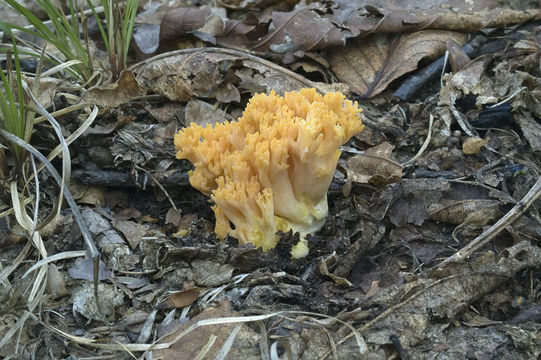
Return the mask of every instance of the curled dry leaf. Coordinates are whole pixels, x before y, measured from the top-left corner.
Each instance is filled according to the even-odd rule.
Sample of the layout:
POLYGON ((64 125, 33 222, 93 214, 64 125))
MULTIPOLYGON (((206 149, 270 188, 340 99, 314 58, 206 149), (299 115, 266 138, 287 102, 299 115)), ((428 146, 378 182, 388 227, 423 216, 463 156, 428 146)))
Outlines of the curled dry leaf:
POLYGON ((318 262, 317 268, 320 274, 324 276, 327 276, 333 280, 337 285, 342 286, 351 287, 354 285, 344 277, 334 274, 329 271, 329 267, 335 264, 339 260, 335 253, 334 253, 324 258, 321 258, 318 262))
POLYGON ((356 155, 347 161, 348 166, 347 171, 348 180, 359 183, 369 183, 376 186, 384 186, 391 183, 395 183, 401 181, 403 167, 399 164, 389 159, 394 146, 388 143, 384 143, 369 149, 363 154, 356 155))
POLYGON ((201 288, 195 287, 176 292, 170 295, 168 299, 157 306, 161 309, 172 308, 182 308, 192 304, 198 299, 200 294, 201 288))
POLYGON ((464 222, 470 214, 485 210, 494 211, 499 209, 500 202, 498 200, 486 199, 468 199, 464 200, 447 201, 443 200, 432 204, 428 207, 428 215, 430 219, 441 222, 445 222, 455 224, 460 224, 464 222))
POLYGON ((339 79, 350 86, 352 91, 363 97, 370 98, 385 90, 392 81, 409 72, 416 69, 419 61, 425 58, 438 56, 445 52, 447 41, 451 40, 462 45, 467 40, 466 35, 457 32, 438 30, 424 30, 415 33, 399 34, 375 34, 361 40, 355 40, 349 43, 347 47, 339 48, 330 53, 329 60, 331 68, 339 79))
POLYGON ((132 69, 136 74, 137 80, 141 88, 163 95, 173 101, 187 101, 194 97, 215 98, 222 102, 238 101, 241 93, 246 92, 250 93, 274 90, 278 93, 308 87, 312 87, 323 93, 332 88, 325 84, 312 82, 297 74, 273 63, 249 54, 239 51, 214 48, 197 49, 181 50, 163 54, 149 59, 136 65, 132 69))
POLYGON ((488 140, 480 138, 472 138, 470 137, 465 140, 462 147, 464 154, 470 155, 479 153, 482 147, 486 145, 488 142, 488 140))

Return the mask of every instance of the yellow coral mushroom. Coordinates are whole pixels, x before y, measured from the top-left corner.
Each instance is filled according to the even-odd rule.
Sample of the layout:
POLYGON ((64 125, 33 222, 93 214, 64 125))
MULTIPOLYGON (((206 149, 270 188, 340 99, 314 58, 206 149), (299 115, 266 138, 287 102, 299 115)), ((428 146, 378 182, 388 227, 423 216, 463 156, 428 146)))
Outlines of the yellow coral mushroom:
POLYGON ((213 208, 216 216, 215 231, 220 240, 229 235, 238 239, 242 244, 251 243, 265 251, 274 248, 279 239, 277 230, 299 232, 301 240, 292 250, 292 256, 296 258, 306 256, 309 251, 304 236, 315 233, 322 227, 328 212, 327 191, 333 177, 340 154, 339 147, 362 130, 361 111, 357 104, 345 99, 342 93, 319 94, 313 89, 303 89, 297 92, 287 92, 282 96, 275 94, 258 94, 251 98, 241 118, 236 121, 203 127, 194 124, 179 131, 174 140, 178 159, 188 159, 195 167, 189 174, 192 186, 211 197, 215 204, 213 208))

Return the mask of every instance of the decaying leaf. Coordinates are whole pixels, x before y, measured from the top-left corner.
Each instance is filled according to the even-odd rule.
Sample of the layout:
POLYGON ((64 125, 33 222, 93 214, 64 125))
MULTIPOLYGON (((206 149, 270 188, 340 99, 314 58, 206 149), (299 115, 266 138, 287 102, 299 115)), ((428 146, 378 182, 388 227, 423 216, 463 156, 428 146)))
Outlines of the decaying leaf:
POLYGON ((289 6, 293 6, 299 1, 297 0, 241 0, 223 0, 219 2, 223 6, 230 9, 243 9, 247 10, 255 7, 260 8, 264 8, 265 6, 269 6, 277 3, 280 4, 286 4, 289 6))
POLYGON ((326 11, 324 4, 315 2, 307 6, 298 8, 290 12, 272 12, 271 17, 274 30, 267 35, 263 37, 249 48, 262 54, 271 50, 279 54, 296 53, 302 56, 303 52, 316 50, 320 49, 344 44, 347 37, 352 35, 348 32, 344 31, 335 25, 331 18, 320 15, 326 11))
MULTIPOLYGON (((73 293, 73 311, 82 315, 87 319, 96 320, 104 320, 96 305, 96 300, 94 296, 94 291, 92 282, 83 282, 80 288, 73 293)), ((98 290, 100 307, 106 317, 113 315, 116 307, 124 303, 124 293, 117 291, 116 287, 112 285, 103 283, 98 283, 98 290)))
POLYGON ((415 33, 393 34, 375 34, 365 38, 349 42, 348 46, 336 49, 330 53, 329 62, 332 70, 340 80, 349 85, 352 91, 363 97, 371 98, 384 90, 395 79, 417 68, 418 62, 425 58, 440 56, 445 52, 447 41, 451 40, 459 44, 465 44, 466 36, 462 33, 439 30, 424 30, 415 33))
POLYGON ((443 201, 432 204, 428 207, 428 215, 433 220, 455 224, 460 224, 465 222, 470 214, 482 211, 499 211, 500 202, 496 200, 486 199, 469 199, 467 200, 443 201))
POLYGON ((135 97, 140 96, 144 94, 136 81, 132 72, 128 70, 124 70, 120 75, 120 79, 116 82, 96 87, 89 90, 83 97, 82 101, 90 102, 102 107, 115 107, 128 102, 135 97))
POLYGON ((47 287, 49 292, 54 299, 64 296, 68 293, 63 275, 57 268, 54 264, 49 264, 48 268, 47 281, 47 287))
POLYGON ((350 281, 343 277, 332 273, 329 271, 329 267, 337 263, 338 257, 337 259, 336 252, 324 258, 321 258, 318 264, 318 270, 321 275, 330 277, 337 285, 351 287, 354 285, 350 281))
POLYGON ((401 180, 403 167, 399 164, 389 159, 394 146, 386 142, 369 149, 363 154, 356 155, 347 161, 347 166, 348 180, 359 183, 369 183, 376 186, 384 186, 388 184, 397 182, 401 180))
POLYGON ((456 100, 461 97, 468 94, 477 86, 485 72, 489 64, 492 60, 492 56, 485 55, 487 56, 481 56, 466 64, 457 72, 453 74, 449 74, 444 77, 446 81, 445 86, 441 88, 439 103, 441 105, 454 105, 456 100))
MULTIPOLYGON (((72 267, 68 271, 69 275, 74 279, 93 280, 93 262, 91 258, 77 258, 72 267)), ((98 278, 100 281, 109 279, 112 277, 112 273, 101 260, 99 266, 98 278)))
POLYGON ((230 279, 234 270, 234 267, 228 264, 221 264, 215 261, 211 261, 203 260, 196 259, 191 262, 194 274, 194 281, 199 285, 208 287, 213 286, 217 286, 221 285, 226 282, 230 279))
POLYGON ((257 18, 251 14, 243 20, 229 19, 221 12, 222 8, 182 8, 170 10, 171 15, 164 17, 162 32, 168 41, 179 40, 188 34, 192 34, 209 43, 237 49, 248 50, 257 54, 271 54, 289 63, 309 52, 344 45, 347 39, 362 37, 373 34, 394 33, 403 33, 429 29, 456 30, 473 32, 484 28, 513 24, 541 18, 541 11, 534 10, 520 11, 497 8, 498 3, 492 0, 471 2, 458 0, 444 7, 437 2, 426 2, 422 4, 391 1, 378 2, 360 1, 302 2, 290 10, 264 13, 257 18))
POLYGON ((181 223, 182 216, 182 212, 179 208, 179 210, 172 208, 170 208, 167 212, 165 220, 166 225, 167 224, 171 224, 176 227, 178 227, 181 223))
MULTIPOLYGON (((237 325, 234 323, 220 323, 220 318, 239 316, 241 314, 233 310, 231 304, 227 301, 222 301, 215 307, 210 307, 204 310, 200 313, 192 318, 185 324, 173 333, 160 340, 160 344, 174 341, 170 348, 157 350, 153 350, 153 357, 159 359, 184 360, 189 360, 197 358, 199 353, 202 358, 212 359, 216 358, 221 348, 226 340, 237 325), (212 324, 203 326, 196 326, 200 321, 216 319, 216 324, 212 324)), ((250 350, 250 345, 243 349, 242 342, 237 340, 235 347, 240 347, 240 354, 244 352, 244 356, 256 357, 260 354, 259 349, 255 348, 250 350)), ((242 329, 237 337, 244 337, 248 336, 258 338, 258 334, 246 326, 242 326, 242 329)), ((235 352, 234 348, 231 352, 235 352)))
POLYGON ((194 123, 203 126, 210 124, 214 126, 217 123, 221 123, 227 120, 232 120, 230 116, 222 110, 217 108, 206 102, 199 100, 189 100, 186 106, 185 113, 185 120, 186 124, 194 123))
POLYGON ((238 101, 238 93, 251 93, 274 90, 278 93, 308 87, 317 89, 324 94, 330 87, 325 84, 313 82, 289 70, 268 61, 240 51, 212 48, 182 50, 163 54, 147 60, 135 66, 133 70, 136 74, 137 81, 142 88, 165 96, 173 101, 186 101, 195 97, 210 98, 219 98, 222 102, 238 101), (243 81, 247 76, 251 79, 257 79, 255 83, 250 83, 243 81))
POLYGON ((516 115, 516 120, 520 127, 525 137, 533 150, 538 152, 541 151, 541 126, 538 121, 535 121, 532 115, 525 111, 519 111, 516 115))
POLYGON ((458 267, 451 267, 442 271, 432 280, 418 279, 402 286, 398 293, 393 287, 378 292, 369 302, 375 304, 392 304, 403 303, 399 311, 393 312, 379 322, 377 328, 367 334, 367 341, 381 344, 389 342, 389 335, 395 332, 397 324, 403 324, 403 328, 408 330, 400 335, 400 342, 409 346, 414 346, 425 340, 431 318, 444 319, 452 319, 459 313, 464 311, 464 304, 468 304, 499 287, 505 284, 504 277, 513 277, 526 267, 540 263, 541 250, 527 241, 523 241, 506 250, 507 257, 496 257, 494 253, 488 252, 468 264, 468 270, 462 265, 458 267), (423 311, 413 310, 422 308, 423 311))
POLYGON ((149 226, 144 224, 140 224, 136 222, 128 220, 115 220, 112 225, 123 234, 130 245, 131 249, 136 249, 138 246, 141 240, 146 234, 148 230, 149 226))

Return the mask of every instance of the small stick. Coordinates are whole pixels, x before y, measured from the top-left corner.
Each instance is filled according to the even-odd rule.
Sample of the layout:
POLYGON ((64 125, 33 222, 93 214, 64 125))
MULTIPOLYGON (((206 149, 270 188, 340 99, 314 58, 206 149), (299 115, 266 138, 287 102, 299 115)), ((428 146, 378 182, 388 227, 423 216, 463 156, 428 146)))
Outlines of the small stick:
POLYGON ((440 269, 444 266, 452 262, 463 260, 485 245, 496 236, 504 229, 517 219, 538 199, 541 194, 541 175, 530 190, 512 209, 493 225, 473 240, 466 246, 437 265, 435 269, 440 269))

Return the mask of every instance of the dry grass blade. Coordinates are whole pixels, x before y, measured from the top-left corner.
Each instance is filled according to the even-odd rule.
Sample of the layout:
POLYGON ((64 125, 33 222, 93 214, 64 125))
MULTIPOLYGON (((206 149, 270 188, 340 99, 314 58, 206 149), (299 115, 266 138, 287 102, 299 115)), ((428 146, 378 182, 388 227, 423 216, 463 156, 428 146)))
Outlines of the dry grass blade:
POLYGON ((3 283, 8 281, 7 279, 10 274, 18 267, 25 258, 31 248, 31 241, 28 241, 25 246, 13 261, 10 265, 0 271, 0 283, 3 283))
POLYGON ((280 358, 278 354, 277 345, 278 347, 278 342, 274 342, 271 344, 270 351, 270 356, 271 360, 279 360, 280 358))
POLYGON ((65 69, 75 65, 81 64, 81 60, 70 60, 55 66, 52 68, 42 73, 42 77, 50 76, 65 69))
POLYGON ((37 108, 38 112, 45 116, 52 126, 57 136, 62 147, 62 182, 60 186, 60 192, 59 196, 60 202, 62 201, 65 184, 69 184, 71 175, 71 156, 69 152, 68 146, 62 134, 62 130, 59 123, 48 112, 35 97, 25 81, 22 81, 22 85, 26 93, 31 99, 34 103, 37 108))
POLYGON ((226 284, 212 290, 206 294, 201 299, 202 303, 207 303, 213 301, 221 292, 225 290, 228 286, 236 284, 240 282, 246 278, 246 277, 251 274, 241 274, 237 275, 231 279, 229 284, 226 284))
MULTIPOLYGON (((25 209, 21 204, 19 200, 20 195, 17 188, 17 184, 14 180, 10 185, 10 192, 16 220, 27 232, 34 245, 38 250, 41 257, 46 259, 48 255, 42 239, 38 231, 34 231, 37 224, 28 216, 25 209)), ((46 285, 47 265, 42 265, 35 277, 33 283, 27 302, 29 311, 33 311, 41 301, 42 296, 45 290, 46 285)))
MULTIPOLYGON (((0 213, 0 218, 3 218, 14 213, 13 208, 14 207, 9 207, 9 209, 7 209, 4 211, 0 213)), ((30 197, 28 197, 23 200, 23 205, 25 205, 25 206, 30 203, 33 199, 30 197)), ((3 206, 2 208, 4 208, 3 206)), ((7 205, 6 206, 7 208, 7 205)))
POLYGON ((269 348, 267 336, 267 329, 263 321, 256 321, 257 326, 258 325, 260 332, 260 339, 261 337, 260 345, 260 349, 261 359, 264 360, 270 360, 269 352, 269 348))
POLYGON ((334 360, 338 358, 338 353, 335 341, 330 333, 325 327, 321 327, 327 336, 331 350, 331 352, 334 360))
MULTIPOLYGON (((65 140, 66 145, 70 145, 74 141, 80 137, 92 124, 96 118, 99 110, 98 107, 93 104, 89 103, 84 103, 82 104, 78 104, 54 113, 50 114, 52 117, 57 116, 63 115, 76 110, 89 106, 93 106, 93 109, 90 113, 85 121, 69 136, 65 140)), ((51 151, 47 158, 51 162, 64 148, 61 143, 51 151)), ((38 172, 43 168, 43 164, 38 167, 38 172)))
MULTIPOLYGON (((350 324, 336 317, 331 316, 317 313, 309 312, 298 311, 294 311, 290 313, 312 316, 311 321, 319 325, 326 326, 330 325, 335 322, 337 322, 349 328, 351 332, 348 337, 354 336, 356 340, 360 355, 362 356, 366 354, 368 350, 367 344, 362 336, 359 331, 350 324), (314 318, 316 317, 321 317, 327 320, 319 320, 314 318)), ((289 319, 295 321, 300 321, 295 319, 289 319)))
POLYGON ((218 337, 214 334, 212 334, 207 342, 204 347, 201 348, 194 358, 194 360, 201 360, 205 359, 206 356, 214 344, 217 338, 218 337))
POLYGON ((215 359, 216 360, 225 360, 233 344, 238 333, 242 326, 242 324, 240 324, 235 327, 226 340, 223 345, 215 359))
MULTIPOLYGON (((98 258, 99 253, 91 235, 87 228, 69 189, 64 184, 64 196, 73 213, 75 219, 80 229, 91 256, 98 258)), ((16 136, 0 128, 0 135, 6 139, 7 141, 15 143, 34 155, 36 157, 43 163, 58 185, 62 186, 62 179, 52 164, 47 159, 47 158, 36 149, 16 136)))
POLYGON ((16 324, 9 329, 0 342, 0 349, 4 347, 10 341, 17 331, 19 331, 23 326, 30 316, 31 317, 35 319, 36 319, 34 315, 27 311, 24 311, 23 315, 17 320, 16 324))
POLYGON ((68 251, 66 252, 58 253, 47 257, 37 262, 33 265, 23 274, 22 278, 25 278, 29 274, 41 266, 61 260, 71 259, 72 258, 83 257, 86 255, 86 251, 68 251))
POLYGON ((411 164, 417 160, 422 155, 427 148, 430 143, 432 133, 433 121, 433 116, 434 115, 430 114, 429 119, 429 126, 427 136, 423 144, 415 156, 403 164, 401 165, 406 166, 411 164))

